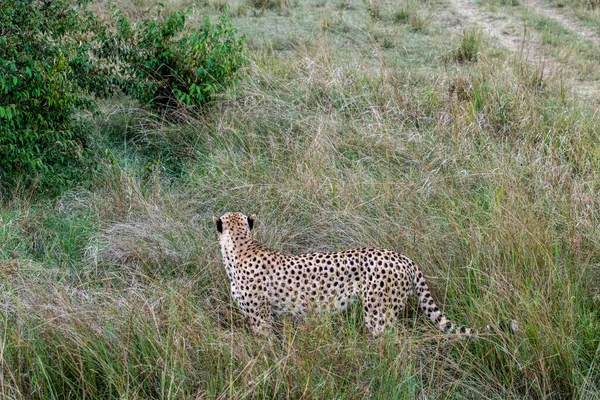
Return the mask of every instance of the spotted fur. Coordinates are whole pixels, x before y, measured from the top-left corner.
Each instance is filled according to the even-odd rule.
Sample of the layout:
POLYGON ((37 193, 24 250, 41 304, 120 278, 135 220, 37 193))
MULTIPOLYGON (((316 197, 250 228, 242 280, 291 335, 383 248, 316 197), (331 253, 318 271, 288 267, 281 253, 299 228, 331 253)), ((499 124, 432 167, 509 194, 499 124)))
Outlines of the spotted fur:
POLYGON ((461 335, 471 335, 471 328, 457 328, 443 314, 432 298, 428 285, 421 270, 412 260, 397 252, 375 248, 363 248, 338 252, 292 255, 268 249, 252 238, 251 231, 256 217, 233 211, 215 219, 225 269, 231 285, 231 294, 245 316, 249 318, 253 331, 265 333, 269 331, 273 314, 277 315, 287 313, 300 316, 310 311, 343 311, 355 298, 363 299, 364 316, 367 329, 375 336, 381 334, 386 326, 395 322, 405 307, 409 296, 415 292, 420 307, 427 317, 443 332, 455 332, 461 335))

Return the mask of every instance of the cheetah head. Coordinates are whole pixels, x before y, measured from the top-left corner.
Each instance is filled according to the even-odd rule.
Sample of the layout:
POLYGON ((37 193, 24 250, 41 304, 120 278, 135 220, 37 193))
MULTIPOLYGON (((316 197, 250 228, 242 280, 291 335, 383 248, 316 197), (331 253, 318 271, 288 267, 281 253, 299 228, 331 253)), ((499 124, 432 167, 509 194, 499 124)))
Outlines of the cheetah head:
POLYGON ((223 244, 224 241, 245 239, 251 237, 250 232, 253 227, 256 218, 255 215, 249 216, 249 217, 239 212, 229 212, 224 214, 219 218, 213 216, 213 220, 216 225, 219 241, 223 244))

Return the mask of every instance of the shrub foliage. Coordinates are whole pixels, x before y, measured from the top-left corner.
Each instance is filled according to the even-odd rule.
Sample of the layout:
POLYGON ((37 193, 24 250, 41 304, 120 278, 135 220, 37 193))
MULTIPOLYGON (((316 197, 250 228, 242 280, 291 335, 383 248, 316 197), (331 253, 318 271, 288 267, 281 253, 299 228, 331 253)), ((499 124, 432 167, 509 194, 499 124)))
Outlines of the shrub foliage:
POLYGON ((1 0, 0 34, 0 179, 5 180, 20 172, 47 172, 55 165, 66 162, 79 154, 85 139, 82 132, 73 129, 71 121, 73 112, 80 103, 81 85, 91 87, 92 80, 88 72, 93 70, 89 52, 91 44, 85 40, 86 32, 94 23, 93 17, 75 8, 71 2, 62 0, 42 2, 1 0))
POLYGON ((121 89, 143 103, 151 104, 157 109, 163 109, 181 103, 188 105, 200 105, 208 101, 215 94, 221 92, 236 80, 236 73, 242 65, 243 59, 242 53, 243 37, 239 35, 226 18, 222 17, 218 23, 212 23, 207 16, 199 30, 185 31, 186 13, 179 11, 163 17, 160 5, 154 18, 146 18, 134 25, 116 8, 114 14, 118 29, 115 41, 106 41, 117 45, 108 50, 108 57, 115 58, 122 72, 121 89))
POLYGON ((22 0, 0 0, 0 87, 0 180, 11 183, 18 177, 56 176, 64 166, 83 159, 82 154, 86 147, 86 133, 73 123, 75 112, 83 107, 93 105, 93 96, 107 96, 119 89, 156 109, 184 105, 201 105, 236 81, 236 74, 243 62, 242 48, 243 40, 224 17, 214 24, 207 18, 198 30, 186 29, 186 14, 180 11, 165 16, 160 6, 153 14, 133 25, 118 9, 114 10, 116 29, 103 24, 86 9, 86 2, 71 0, 44 1, 22 0))

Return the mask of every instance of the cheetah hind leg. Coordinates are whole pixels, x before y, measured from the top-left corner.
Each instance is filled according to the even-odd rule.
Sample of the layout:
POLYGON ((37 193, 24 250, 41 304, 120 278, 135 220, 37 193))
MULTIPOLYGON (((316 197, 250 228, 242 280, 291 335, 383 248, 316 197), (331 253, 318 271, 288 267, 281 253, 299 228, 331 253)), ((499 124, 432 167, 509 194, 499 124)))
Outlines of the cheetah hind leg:
MULTIPOLYGON (((367 297, 364 302, 364 318, 366 327, 372 337, 375 338, 381 335, 388 326, 396 326, 399 319, 398 316, 401 312, 400 306, 396 304, 396 308, 394 311, 394 303, 383 293, 379 293, 367 297)), ((404 327, 398 326, 399 331, 405 331, 404 327)))

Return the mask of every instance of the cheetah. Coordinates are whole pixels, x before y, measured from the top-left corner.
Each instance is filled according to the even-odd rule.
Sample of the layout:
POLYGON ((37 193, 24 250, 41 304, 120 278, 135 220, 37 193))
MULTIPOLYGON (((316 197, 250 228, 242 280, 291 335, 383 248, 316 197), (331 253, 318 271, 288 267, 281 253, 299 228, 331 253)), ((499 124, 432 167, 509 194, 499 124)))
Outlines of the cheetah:
MULTIPOLYGON (((289 314, 300 317, 310 311, 324 312, 343 311, 357 298, 363 301, 365 326, 374 338, 381 334, 387 326, 397 320, 406 305, 408 297, 416 293, 420 307, 427 317, 441 331, 447 333, 453 332, 461 336, 470 336, 473 329, 466 327, 457 328, 443 314, 432 298, 428 285, 419 266, 406 256, 390 250, 375 248, 364 248, 335 252, 311 253, 292 255, 269 249, 252 238, 251 231, 255 222, 255 215, 247 216, 239 212, 228 212, 219 218, 214 217, 226 273, 230 281, 232 297, 249 321, 253 332, 269 334, 273 315, 289 314)), ((509 321, 507 326, 511 331, 516 331, 516 321, 509 321)))

